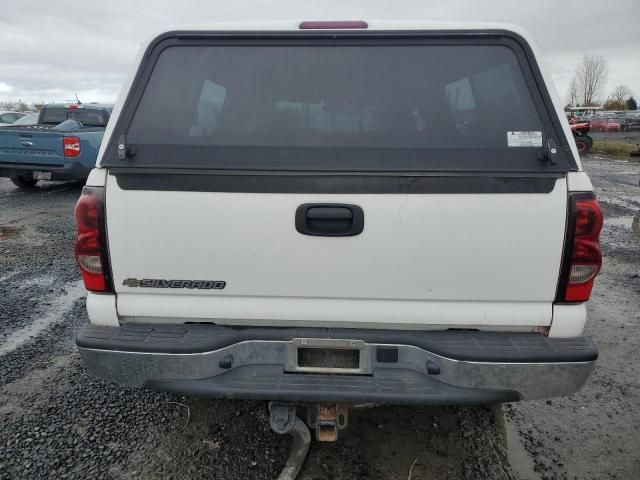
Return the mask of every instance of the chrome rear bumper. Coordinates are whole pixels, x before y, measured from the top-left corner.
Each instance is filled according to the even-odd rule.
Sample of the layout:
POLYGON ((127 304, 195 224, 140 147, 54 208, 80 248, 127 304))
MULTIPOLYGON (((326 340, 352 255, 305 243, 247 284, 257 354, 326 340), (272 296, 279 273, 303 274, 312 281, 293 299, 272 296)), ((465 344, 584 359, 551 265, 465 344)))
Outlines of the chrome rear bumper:
POLYGON ((341 401, 409 404, 467 404, 539 399, 571 394, 583 386, 594 368, 597 352, 592 342, 584 337, 551 341, 538 334, 499 334, 488 332, 414 332, 426 336, 411 343, 379 342, 384 339, 397 340, 398 332, 346 330, 328 330, 321 335, 322 329, 243 329, 240 339, 228 327, 185 325, 172 327, 148 326, 111 328, 87 326, 78 333, 77 341, 80 353, 90 371, 101 378, 122 384, 185 394, 291 401, 341 401), (299 364, 298 350, 302 348, 317 348, 330 352, 336 349, 352 349, 358 357, 357 364, 344 369, 329 365, 312 366, 299 364), (208 342, 219 347, 208 351, 204 339, 216 329, 222 334, 208 342), (197 345, 189 352, 189 335, 197 345), (440 347, 449 340, 449 348, 440 347))

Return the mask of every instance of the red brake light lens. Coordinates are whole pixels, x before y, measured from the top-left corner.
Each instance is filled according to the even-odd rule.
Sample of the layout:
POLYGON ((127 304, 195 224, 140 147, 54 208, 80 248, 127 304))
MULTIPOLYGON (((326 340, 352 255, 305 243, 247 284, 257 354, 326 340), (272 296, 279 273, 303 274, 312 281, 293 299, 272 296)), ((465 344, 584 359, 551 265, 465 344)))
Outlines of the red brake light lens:
POLYGON ((63 151, 65 157, 78 157, 81 152, 80 143, 80 139, 77 137, 63 137, 63 151))
POLYGON ((299 29, 368 29, 368 23, 364 21, 304 21, 299 24, 299 29))
POLYGON ((596 276, 600 270, 602 262, 602 258, 599 241, 599 236, 603 223, 603 216, 597 201, 593 193, 574 194, 569 198, 572 203, 570 215, 569 238, 568 247, 565 253, 566 258, 564 275, 565 285, 561 301, 570 302, 583 302, 589 299, 596 276))
POLYGON ((85 287, 90 291, 97 292, 106 292, 111 291, 106 250, 104 224, 104 208, 103 203, 104 189, 100 187, 84 187, 81 196, 76 205, 75 212, 77 227, 77 236, 75 244, 75 255, 80 268, 85 287))
POLYGON ((593 198, 587 199, 577 199, 575 202, 575 225, 574 234, 576 238, 598 240, 599 235, 603 222, 603 216, 594 195, 593 198))

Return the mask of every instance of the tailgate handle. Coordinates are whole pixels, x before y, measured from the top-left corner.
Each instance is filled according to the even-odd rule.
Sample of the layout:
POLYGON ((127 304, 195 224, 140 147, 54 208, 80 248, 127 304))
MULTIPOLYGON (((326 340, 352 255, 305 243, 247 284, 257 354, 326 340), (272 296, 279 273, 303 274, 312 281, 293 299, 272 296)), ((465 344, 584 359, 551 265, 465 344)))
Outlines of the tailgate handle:
POLYGON ((300 234, 315 236, 354 236, 359 234, 363 231, 364 225, 364 213, 361 207, 356 205, 344 204, 315 204, 311 203, 301 205, 296 209, 295 223, 296 229, 300 234))

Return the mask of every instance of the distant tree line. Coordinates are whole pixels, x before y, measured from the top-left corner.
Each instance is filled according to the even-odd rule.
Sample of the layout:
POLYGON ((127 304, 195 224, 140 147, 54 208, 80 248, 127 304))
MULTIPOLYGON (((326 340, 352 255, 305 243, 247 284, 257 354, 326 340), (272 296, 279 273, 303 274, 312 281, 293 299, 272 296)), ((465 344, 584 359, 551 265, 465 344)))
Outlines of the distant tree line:
MULTIPOLYGON (((569 106, 595 106, 600 103, 598 99, 602 93, 605 87, 608 75, 608 68, 606 60, 603 56, 592 54, 585 54, 576 68, 572 79, 569 85, 567 95, 567 101, 569 106)), ((602 106, 606 110, 637 110, 638 106, 636 101, 629 87, 625 85, 617 85, 602 106)))
POLYGON ((607 100, 603 105, 604 110, 637 110, 637 103, 632 94, 631 90, 625 85, 619 85, 614 88, 607 100))
POLYGON ((0 110, 21 111, 32 111, 39 112, 43 105, 45 105, 41 102, 31 103, 26 103, 20 100, 16 101, 0 101, 0 110))

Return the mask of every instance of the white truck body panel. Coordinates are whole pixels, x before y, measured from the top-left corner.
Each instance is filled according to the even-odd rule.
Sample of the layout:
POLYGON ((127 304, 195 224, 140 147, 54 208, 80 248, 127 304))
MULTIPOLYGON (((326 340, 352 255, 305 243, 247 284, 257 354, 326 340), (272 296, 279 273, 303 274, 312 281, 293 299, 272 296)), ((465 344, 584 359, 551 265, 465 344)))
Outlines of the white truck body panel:
POLYGON ((449 324, 464 325, 549 325, 561 261, 565 219, 566 183, 560 178, 550 194, 335 195, 257 194, 202 192, 154 192, 121 190, 112 176, 107 183, 108 212, 107 218, 114 282, 118 294, 118 312, 123 316, 207 318, 234 324, 245 319, 263 320, 276 324, 293 321, 357 322, 421 326, 449 324), (334 238, 302 236, 291 225, 297 205, 320 198, 324 201, 359 204, 367 214, 365 231, 356 237, 334 238), (126 278, 146 278, 222 280, 228 283, 223 291, 197 290, 138 289, 122 286, 126 278))

